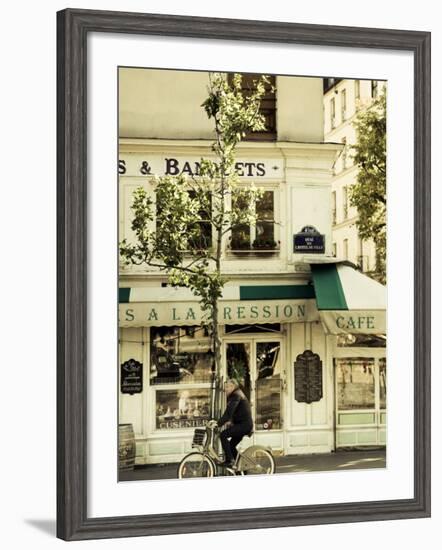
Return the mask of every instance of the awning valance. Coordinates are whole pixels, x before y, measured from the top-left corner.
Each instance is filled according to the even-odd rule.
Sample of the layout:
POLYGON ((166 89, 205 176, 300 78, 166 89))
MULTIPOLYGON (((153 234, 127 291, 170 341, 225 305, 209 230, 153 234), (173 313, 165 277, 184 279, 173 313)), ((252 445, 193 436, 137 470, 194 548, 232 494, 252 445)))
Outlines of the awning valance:
POLYGON ((351 333, 363 333, 382 334, 386 332, 386 287, 345 263, 327 263, 325 264, 311 264, 312 276, 316 298, 316 305, 325 328, 330 334, 351 333))
MULTIPOLYGON (((223 295, 219 302, 219 324, 228 324, 292 323, 319 320, 314 298, 314 290, 312 285, 257 285, 253 286, 226 286, 223 291, 223 295)), ((119 288, 119 327, 175 326, 200 324, 204 317, 197 299, 189 289, 168 287, 132 287, 134 288, 119 288)))

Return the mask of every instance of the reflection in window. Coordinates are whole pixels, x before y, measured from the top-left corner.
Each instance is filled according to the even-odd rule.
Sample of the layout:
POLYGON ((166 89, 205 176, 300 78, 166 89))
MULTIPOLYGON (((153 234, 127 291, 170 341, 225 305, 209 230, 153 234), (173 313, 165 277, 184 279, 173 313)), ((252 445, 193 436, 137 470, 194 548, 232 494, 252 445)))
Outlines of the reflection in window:
POLYGON ((382 357, 379 361, 379 373, 380 395, 380 409, 386 409, 386 359, 382 357))
POLYGON ((256 202, 256 214, 257 218, 256 227, 256 238, 254 242, 254 247, 256 248, 269 246, 268 247, 272 248, 276 247, 276 243, 274 239, 274 195, 273 191, 265 191, 260 199, 256 202))
POLYGON ((356 358, 348 359, 338 360, 336 371, 337 381, 337 397, 339 410, 366 409, 371 409, 375 407, 375 386, 374 363, 374 359, 356 358))
POLYGON ((256 429, 281 429, 281 386, 280 375, 281 367, 280 342, 257 342, 256 347, 257 375, 256 386, 256 429))
POLYGON ((211 381, 213 358, 211 350, 211 342, 207 330, 198 326, 185 326, 181 327, 154 327, 150 328, 151 348, 151 363, 150 367, 151 384, 165 384, 178 383, 182 384, 199 383, 206 383, 211 381))
POLYGON ((207 387, 202 389, 182 389, 156 390, 156 429, 193 428, 205 425, 209 419, 209 413, 210 391, 207 387))
POLYGON ((238 381, 248 400, 250 400, 251 389, 250 368, 250 343, 244 342, 246 343, 228 343, 226 350, 227 372, 228 378, 232 378, 238 381))
POLYGON ((382 348, 386 348, 386 336, 382 334, 376 335, 377 334, 349 333, 338 335, 337 341, 338 347, 361 347, 382 348))
POLYGON ((231 237, 230 248, 232 251, 251 250, 256 250, 271 251, 277 249, 278 244, 275 240, 275 194, 273 190, 266 190, 254 205, 249 205, 242 194, 233 195, 232 202, 235 209, 247 210, 251 207, 255 209, 256 223, 252 224, 239 224, 234 226, 231 231, 231 237))

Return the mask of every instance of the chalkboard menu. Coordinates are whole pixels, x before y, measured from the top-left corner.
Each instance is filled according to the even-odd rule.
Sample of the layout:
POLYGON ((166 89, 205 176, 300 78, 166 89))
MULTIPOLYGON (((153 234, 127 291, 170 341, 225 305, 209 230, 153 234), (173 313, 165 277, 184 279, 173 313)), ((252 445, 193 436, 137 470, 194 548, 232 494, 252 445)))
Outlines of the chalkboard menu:
POLYGON ((318 401, 322 398, 323 394, 322 383, 322 362, 319 357, 319 355, 314 353, 310 350, 305 350, 302 354, 298 355, 294 364, 295 376, 295 400, 304 403, 310 403, 318 401))
POLYGON ((134 359, 130 359, 121 365, 121 393, 128 394, 132 395, 137 393, 141 393, 143 388, 142 370, 142 364, 134 359))
POLYGON ((300 232, 294 235, 294 253, 325 253, 325 236, 317 231, 315 227, 311 226, 304 226, 300 232))

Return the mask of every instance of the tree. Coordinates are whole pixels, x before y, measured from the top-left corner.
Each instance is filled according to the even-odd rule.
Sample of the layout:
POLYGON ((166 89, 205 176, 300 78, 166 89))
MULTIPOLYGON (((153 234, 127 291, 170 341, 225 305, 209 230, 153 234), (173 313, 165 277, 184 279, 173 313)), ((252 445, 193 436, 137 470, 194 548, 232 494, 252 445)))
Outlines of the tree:
MULTIPOLYGON (((203 323, 208 326, 211 335, 214 358, 214 382, 220 381, 221 357, 221 343, 219 335, 219 301, 226 281, 221 272, 222 246, 226 235, 236 227, 255 222, 253 204, 263 193, 252 185, 246 188, 239 185, 239 179, 235 169, 235 148, 248 132, 265 130, 264 118, 260 111, 260 101, 269 82, 265 76, 254 82, 255 87, 249 95, 243 93, 241 85, 242 77, 236 73, 230 81, 222 73, 209 74, 208 96, 202 105, 209 119, 213 120, 215 141, 211 144, 215 160, 201 159, 196 177, 187 175, 156 177, 156 205, 144 188, 140 187, 135 190, 132 205, 133 216, 132 227, 136 241, 130 244, 125 238, 120 245, 120 254, 124 263, 151 266, 168 274, 169 285, 189 287, 198 299, 204 316, 203 323)), ((212 395, 212 415, 215 396, 212 395)))
POLYGON ((351 147, 354 151, 353 159, 359 169, 356 183, 350 187, 350 203, 357 208, 358 213, 357 228, 362 239, 373 239, 376 247, 376 266, 372 276, 385 285, 386 280, 386 139, 386 95, 385 91, 365 110, 360 112, 356 118, 355 125, 357 136, 357 144, 351 147))

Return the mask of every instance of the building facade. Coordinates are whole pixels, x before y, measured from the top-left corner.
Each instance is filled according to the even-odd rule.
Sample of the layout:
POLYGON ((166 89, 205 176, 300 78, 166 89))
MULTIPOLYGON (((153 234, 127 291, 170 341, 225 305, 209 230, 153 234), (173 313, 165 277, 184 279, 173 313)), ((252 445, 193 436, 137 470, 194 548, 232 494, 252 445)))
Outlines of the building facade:
MULTIPOLYGON (((223 237, 222 272, 228 281, 220 302, 223 378, 234 376, 240 379, 252 406, 256 431, 242 444, 261 443, 283 454, 329 452, 343 446, 384 445, 386 440, 385 288, 344 263, 336 263, 333 253, 331 190, 333 167, 343 146, 324 142, 323 79, 275 76, 276 92, 265 97, 263 108, 267 123, 267 131, 249 136, 237 148, 236 166, 242 185, 256 184, 264 191, 256 206, 257 222, 223 237)), ((136 442, 136 464, 177 462, 190 450, 194 428, 205 424, 209 418, 212 384, 210 339, 202 323, 198 300, 188 289, 169 287, 166 274, 150 267, 120 265, 119 344, 119 422, 133 424, 136 442)), ((155 201, 154 176, 184 174, 197 177, 199 159, 210 158, 214 131, 201 106, 207 94, 208 73, 201 72, 133 69, 119 69, 119 239, 133 239, 130 208, 134 189, 142 185, 155 201)))
POLYGON ((358 167, 353 163, 351 146, 355 144, 357 139, 356 131, 353 124, 359 111, 367 108, 381 92, 385 85, 384 81, 337 79, 324 79, 324 127, 325 141, 331 141, 341 143, 343 148, 333 168, 333 176, 331 184, 332 200, 331 204, 332 212, 332 241, 333 253, 336 258, 349 261, 359 266, 362 271, 369 274, 376 269, 376 248, 372 240, 361 240, 356 225, 358 216, 357 209, 350 205, 349 194, 350 187, 356 182, 358 167))

